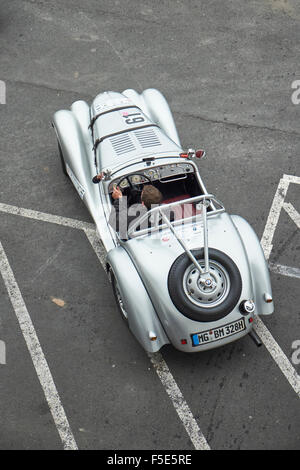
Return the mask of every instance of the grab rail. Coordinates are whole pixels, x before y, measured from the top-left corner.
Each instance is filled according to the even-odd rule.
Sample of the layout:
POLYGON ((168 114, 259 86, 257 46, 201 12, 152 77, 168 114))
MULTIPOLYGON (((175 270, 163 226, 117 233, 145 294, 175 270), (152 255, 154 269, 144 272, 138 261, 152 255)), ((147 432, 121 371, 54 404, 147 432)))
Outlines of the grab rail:
MULTIPOLYGON (((158 205, 158 206, 148 211, 135 221, 129 229, 128 232, 128 238, 135 238, 143 235, 152 233, 157 231, 162 230, 168 227, 167 223, 159 224, 160 219, 159 218, 161 211, 165 212, 165 211, 184 204, 195 203, 204 201, 204 200, 209 202, 208 206, 212 209, 207 212, 207 217, 226 211, 223 205, 214 195, 210 194, 205 194, 203 195, 181 200, 167 204, 158 205), (140 226, 153 215, 155 222, 154 226, 140 230, 136 228, 140 226), (216 208, 217 205, 220 208, 216 208)), ((197 215, 190 216, 192 217, 178 219, 171 222, 172 226, 182 225, 183 221, 186 223, 194 221, 197 215)))

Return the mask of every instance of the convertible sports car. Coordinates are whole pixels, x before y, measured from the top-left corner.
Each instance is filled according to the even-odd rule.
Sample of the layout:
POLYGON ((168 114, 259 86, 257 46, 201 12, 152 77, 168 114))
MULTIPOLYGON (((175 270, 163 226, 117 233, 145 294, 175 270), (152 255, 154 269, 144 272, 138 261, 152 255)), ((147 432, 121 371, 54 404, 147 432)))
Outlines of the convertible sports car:
POLYGON ((106 252, 106 266, 121 315, 141 345, 149 352, 155 352, 168 342, 181 351, 190 352, 202 351, 229 343, 249 334, 259 346, 260 341, 253 328, 254 315, 270 315, 274 309, 269 273, 259 240, 250 225, 240 216, 228 214, 220 201, 207 192, 195 162, 206 152, 182 149, 171 112, 165 98, 158 90, 148 89, 140 94, 130 88, 122 93, 106 92, 99 94, 90 107, 84 100, 73 103, 70 109, 56 112, 53 119, 63 171, 68 175, 95 222, 99 238, 106 252), (130 224, 126 236, 110 221, 114 208, 112 194, 115 187, 119 187, 129 204, 121 209, 130 212, 135 203, 140 202, 142 188, 150 184, 159 189, 163 196, 163 201, 149 210, 141 211, 130 224))

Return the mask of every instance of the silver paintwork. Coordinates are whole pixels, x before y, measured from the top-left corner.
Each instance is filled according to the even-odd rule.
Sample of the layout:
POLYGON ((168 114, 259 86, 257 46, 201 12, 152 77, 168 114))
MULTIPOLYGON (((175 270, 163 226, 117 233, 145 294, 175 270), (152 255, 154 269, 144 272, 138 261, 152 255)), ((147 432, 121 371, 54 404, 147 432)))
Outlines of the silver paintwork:
MULTIPOLYGON (((107 254, 106 259, 107 270, 114 273, 118 287, 118 299, 131 330, 144 349, 150 352, 158 351, 164 344, 171 343, 179 350, 193 352, 213 348, 237 340, 251 331, 253 325, 246 320, 246 330, 215 342, 192 347, 191 335, 219 327, 242 318, 238 305, 224 318, 213 322, 197 322, 182 315, 173 304, 170 298, 167 285, 168 273, 175 259, 185 251, 190 252, 205 246, 205 260, 198 263, 203 271, 209 271, 208 246, 222 251, 230 257, 239 268, 242 279, 242 291, 240 300, 254 299, 256 315, 269 315, 274 309, 269 274, 265 258, 257 237, 250 225, 241 217, 227 214, 221 203, 208 193, 193 159, 194 151, 188 156, 192 159, 182 159, 179 155, 183 152, 171 112, 165 99, 158 90, 149 89, 140 94, 133 90, 126 90, 122 93, 108 92, 99 94, 90 107, 84 100, 73 103, 70 110, 60 110, 54 114, 53 124, 71 180, 95 222, 99 237, 107 254), (132 227, 129 241, 121 241, 108 222, 111 210, 110 193, 114 183, 119 181, 123 176, 136 173, 150 175, 152 179, 178 175, 178 179, 185 178, 188 166, 196 175, 202 196, 185 200, 184 203, 199 202, 202 208, 203 199, 210 198, 210 209, 204 216, 185 219, 184 227, 181 221, 172 222, 172 229, 166 222, 150 231, 146 229, 138 231, 132 227), (105 172, 105 178, 96 186, 91 179, 100 172, 105 172), (187 345, 181 344, 181 339, 187 339, 187 345), (178 243, 178 238, 183 239, 183 244, 178 243), (92 130, 89 125, 94 120, 92 130)), ((224 297, 228 291, 228 284, 224 290, 212 275, 213 288, 224 297)), ((173 207, 180 203, 172 203, 163 208, 173 207)), ((227 280, 224 269, 221 275, 227 280)), ((187 271, 186 277, 187 283, 190 275, 187 271)))
MULTIPOLYGON (((201 275, 205 273, 205 269, 202 268, 198 262, 189 249, 187 244, 184 241, 184 237, 180 237, 167 217, 161 209, 160 207, 158 212, 162 215, 162 219, 171 231, 173 235, 174 235, 193 264, 196 270, 200 275, 201 279, 201 275)), ((157 218, 156 221, 156 227, 158 227, 159 220, 157 218)))
POLYGON ((265 302, 269 303, 273 301, 272 296, 268 293, 266 293, 265 292, 264 297, 265 302))

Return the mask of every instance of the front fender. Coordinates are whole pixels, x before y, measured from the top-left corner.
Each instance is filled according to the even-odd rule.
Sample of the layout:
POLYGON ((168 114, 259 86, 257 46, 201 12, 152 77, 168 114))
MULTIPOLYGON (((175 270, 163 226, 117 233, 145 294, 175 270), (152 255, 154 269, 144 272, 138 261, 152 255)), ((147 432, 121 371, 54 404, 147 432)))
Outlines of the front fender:
POLYGON ((78 193, 90 212, 96 222, 99 217, 99 212, 95 203, 99 198, 99 190, 97 186, 92 183, 92 172, 91 168, 93 167, 92 152, 88 150, 86 143, 86 136, 83 136, 80 125, 74 113, 69 110, 60 110, 55 113, 53 119, 53 126, 60 144, 65 162, 67 166, 67 171, 78 193))
POLYGON ((159 320, 153 306, 149 296, 139 275, 134 265, 123 247, 117 247, 109 252, 107 256, 107 262, 112 270, 118 282, 121 294, 128 317, 129 328, 142 346, 148 352, 156 352, 165 344, 171 343, 170 342, 159 320), (154 332, 158 338, 152 342, 149 337, 149 332, 154 332))
POLYGON ((241 217, 236 215, 231 215, 231 218, 239 233, 245 249, 248 260, 253 286, 257 315, 269 315, 273 313, 274 309, 274 302, 267 303, 265 299, 265 294, 269 294, 272 298, 272 291, 269 272, 263 251, 257 236, 253 229, 247 221, 241 217))

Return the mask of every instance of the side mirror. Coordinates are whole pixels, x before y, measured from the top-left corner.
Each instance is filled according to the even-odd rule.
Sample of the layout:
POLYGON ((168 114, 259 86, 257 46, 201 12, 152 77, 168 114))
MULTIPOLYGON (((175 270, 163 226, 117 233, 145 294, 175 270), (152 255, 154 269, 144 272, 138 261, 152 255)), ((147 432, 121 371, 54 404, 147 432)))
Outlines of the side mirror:
POLYGON ((101 175, 97 175, 92 178, 92 182, 95 184, 99 184, 102 178, 102 177, 99 176, 101 175))
POLYGON ((102 179, 106 180, 106 181, 111 179, 111 175, 112 173, 110 169, 105 169, 107 170, 104 170, 92 178, 92 182, 95 184, 99 184, 102 179))
POLYGON ((206 154, 205 150, 199 150, 201 149, 195 151, 195 157, 201 159, 205 158, 206 154))

